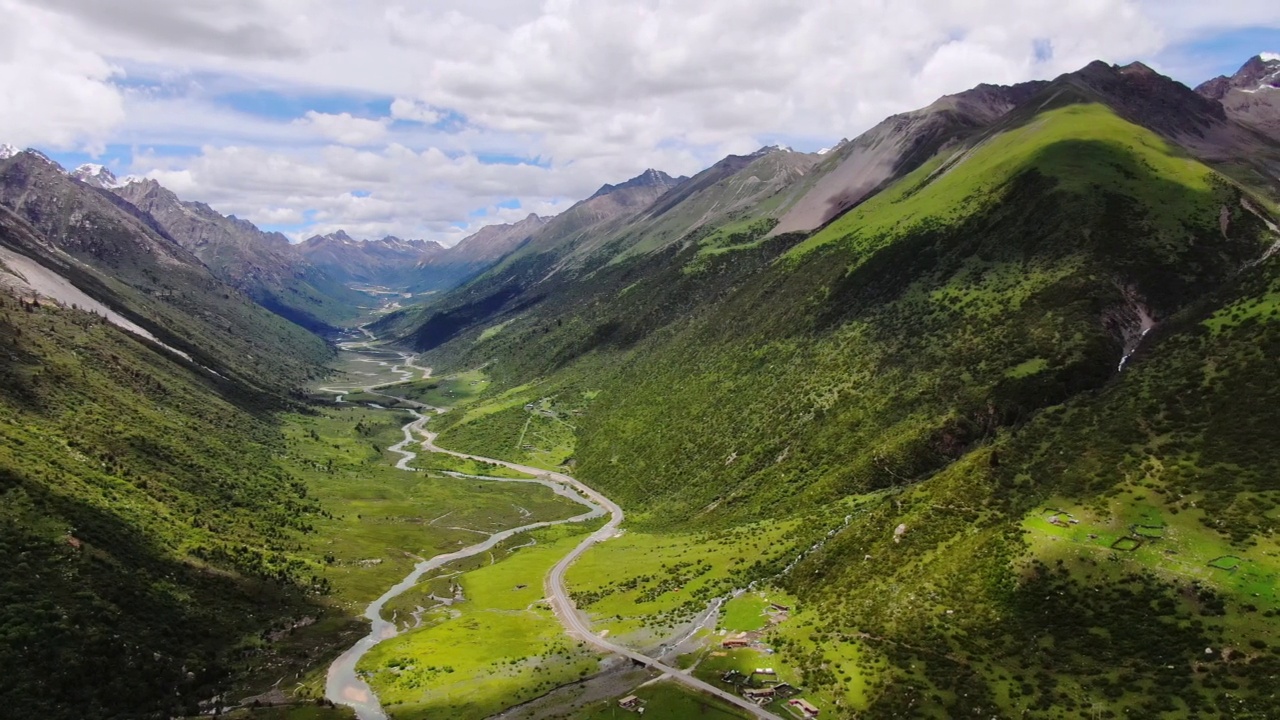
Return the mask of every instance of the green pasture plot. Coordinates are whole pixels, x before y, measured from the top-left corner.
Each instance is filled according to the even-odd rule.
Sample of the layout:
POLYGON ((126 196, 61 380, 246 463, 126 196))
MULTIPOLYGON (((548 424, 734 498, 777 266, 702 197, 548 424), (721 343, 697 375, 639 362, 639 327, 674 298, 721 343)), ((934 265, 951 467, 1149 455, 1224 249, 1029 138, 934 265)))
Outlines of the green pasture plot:
POLYGON ((767 676, 760 675, 752 677, 756 669, 766 668, 776 670, 778 682, 784 682, 800 688, 801 677, 798 672, 781 664, 777 655, 753 648, 731 649, 718 648, 721 637, 716 637, 713 644, 698 663, 695 675, 724 689, 732 689, 736 686, 722 680, 726 673, 735 671, 745 678, 744 684, 749 687, 763 687, 767 676))
POLYGON ((1037 357, 1025 361, 1005 372, 1006 377, 1015 378, 1020 378, 1032 376, 1048 368, 1050 363, 1047 359, 1037 357))
POLYGON ((377 645, 362 660, 359 667, 389 712, 397 718, 484 718, 513 705, 538 697, 554 688, 589 675, 597 669, 601 658, 569 639, 544 600, 543 581, 552 566, 571 550, 594 525, 569 524, 539 531, 511 540, 518 546, 532 537, 538 544, 516 549, 510 555, 456 577, 467 599, 451 607, 434 610, 424 625, 377 645))
POLYGON ((286 461, 327 511, 314 522, 316 532, 309 535, 305 553, 313 565, 312 571, 331 585, 334 600, 354 613, 405 576, 420 557, 429 557, 475 541, 476 531, 491 532, 536 521, 572 517, 582 508, 538 485, 458 479, 397 470, 389 463, 385 448, 402 437, 398 429, 408 414, 339 405, 312 415, 290 415, 284 424, 288 450, 286 461))
POLYGON ((384 392, 435 407, 458 407, 468 405, 476 401, 489 387, 491 383, 482 370, 477 369, 441 377, 433 377, 406 383, 385 389, 384 392))
POLYGON ((392 456, 385 449, 403 440, 402 426, 413 419, 409 412, 381 410, 358 404, 339 404, 329 408, 322 408, 312 415, 292 415, 284 417, 283 430, 290 447, 290 457, 302 465, 328 472, 332 470, 361 468, 371 465, 381 465, 392 456))
POLYGON ((1139 539, 1130 537, 1122 537, 1117 539, 1110 545, 1111 549, 1127 552, 1135 551, 1142 546, 1143 541, 1139 539))
POLYGON ((1163 525, 1148 525, 1136 524, 1130 527, 1131 534, 1142 539, 1157 539, 1163 537, 1165 529, 1163 525))
POLYGON ((504 330, 513 321, 508 321, 486 328, 478 337, 475 342, 478 344, 490 339, 496 336, 504 330))
POLYGON ((796 668, 783 662, 779 654, 750 648, 728 650, 712 647, 703 653, 694 673, 697 677, 722 689, 736 693, 743 687, 758 688, 784 683, 796 688, 797 693, 789 698, 778 698, 765 706, 776 714, 786 715, 787 700, 798 697, 805 698, 820 708, 828 706, 830 702, 827 698, 808 691, 802 684, 803 676, 796 668), (776 674, 771 676, 756 673, 757 668, 773 670, 776 674), (729 673, 737 673, 737 679, 731 682, 725 680, 729 673))
POLYGON ((1274 280, 1266 293, 1258 296, 1246 298, 1220 310, 1204 321, 1204 325, 1210 328, 1215 334, 1225 329, 1238 326, 1247 321, 1269 322, 1280 320, 1280 280, 1274 280))
POLYGON ((788 620, 766 632, 762 642, 778 651, 769 660, 788 682, 803 690, 801 696, 821 708, 840 707, 858 710, 867 708, 875 697, 877 690, 885 681, 886 664, 859 639, 850 637, 818 641, 813 628, 821 622, 820 612, 810 607, 793 608, 788 620))
POLYGON ((415 467, 438 472, 454 472, 471 475, 517 479, 529 479, 533 476, 509 468, 503 465, 468 459, 459 458, 445 453, 436 453, 424 452, 419 454, 418 458, 411 464, 415 467))
POLYGON ((453 450, 491 457, 551 470, 558 469, 574 456, 576 445, 576 416, 590 399, 582 395, 575 396, 572 402, 560 403, 557 398, 537 397, 526 388, 520 394, 507 394, 468 409, 460 421, 450 412, 434 421, 444 426, 438 444, 453 450))
POLYGON ((750 631, 759 630, 767 625, 768 621, 765 610, 768 606, 768 602, 760 592, 747 592, 727 601, 723 608, 719 626, 731 632, 750 631))
POLYGON ((513 408, 519 408, 537 398, 537 386, 533 384, 526 384, 511 388, 481 402, 468 407, 463 411, 455 410, 445 415, 450 423, 461 424, 469 423, 481 418, 513 408))
POLYGON ((1119 572, 1139 568, 1157 573, 1171 580, 1201 582, 1250 604, 1275 608, 1280 606, 1280 547, 1273 538, 1260 538, 1250 547, 1234 546, 1229 539, 1205 526, 1201 510, 1187 510, 1176 512, 1154 501, 1134 499, 1132 495, 1121 493, 1101 505, 1088 507, 1055 500, 1024 517, 1022 524, 1029 549, 1028 555, 1046 561, 1062 559, 1078 569, 1083 561, 1096 562, 1114 556, 1119 572), (1052 524, 1047 520, 1056 514, 1063 518, 1067 512, 1079 523, 1052 524), (1237 558, 1229 567, 1237 568, 1235 572, 1224 572, 1225 558, 1237 558))
POLYGON ((1218 569, 1233 572, 1239 568, 1243 562, 1241 558, 1234 556, 1223 556, 1209 561, 1208 566, 1218 569))
POLYGON ((746 713, 717 698, 695 692, 668 680, 662 680, 642 686, 626 694, 641 698, 644 704, 644 715, 622 709, 618 705, 621 696, 585 709, 572 716, 576 720, 621 720, 632 717, 650 720, 688 720, 692 718, 705 718, 709 720, 727 720, 749 718, 746 713))
POLYGON ((766 521, 734 530, 700 534, 627 532, 589 549, 567 573, 566 582, 580 609, 587 613, 597 629, 605 630, 624 643, 643 646, 659 639, 702 610, 716 597, 722 596, 773 568, 780 569, 795 552, 784 539, 795 521, 766 521))

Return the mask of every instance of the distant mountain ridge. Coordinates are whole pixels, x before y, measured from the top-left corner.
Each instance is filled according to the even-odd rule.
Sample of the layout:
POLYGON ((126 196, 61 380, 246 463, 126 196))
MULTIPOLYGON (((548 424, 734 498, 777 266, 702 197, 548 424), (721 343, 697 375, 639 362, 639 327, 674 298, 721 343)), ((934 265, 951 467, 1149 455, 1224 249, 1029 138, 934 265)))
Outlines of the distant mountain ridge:
POLYGON ((301 357, 263 355, 268 344, 288 339, 308 348, 307 355, 324 354, 325 346, 318 338, 268 311, 221 280, 196 254, 174 239, 154 216, 111 192, 83 184, 39 152, 22 151, 0 162, 0 205, 14 224, 11 237, 25 240, 10 247, 62 275, 83 292, 151 333, 164 343, 192 357, 200 365, 252 385, 256 368, 263 375, 299 377, 301 357))
POLYGON ((390 236, 375 240, 355 240, 344 231, 340 230, 330 234, 313 236, 291 247, 293 254, 322 269, 344 282, 353 282, 374 285, 401 285, 410 282, 415 268, 444 252, 445 248, 436 242, 410 241, 390 236))
MULTIPOLYGON (((152 216, 168 234, 193 253, 222 279, 240 289, 269 309, 310 330, 327 331, 358 313, 357 307, 368 299, 351 291, 331 275, 296 255, 283 234, 263 232, 247 220, 222 215, 203 203, 184 201, 154 180, 134 180, 120 184, 104 168, 88 174, 89 179, 108 184, 88 183, 106 189, 152 216)), ((78 171, 72 175, 85 182, 83 174, 78 171)))
POLYGON ((1262 53, 1250 59, 1232 76, 1221 76, 1206 82, 1196 88, 1196 92, 1205 97, 1220 102, 1229 116, 1238 121, 1274 136, 1280 133, 1280 53, 1262 53))

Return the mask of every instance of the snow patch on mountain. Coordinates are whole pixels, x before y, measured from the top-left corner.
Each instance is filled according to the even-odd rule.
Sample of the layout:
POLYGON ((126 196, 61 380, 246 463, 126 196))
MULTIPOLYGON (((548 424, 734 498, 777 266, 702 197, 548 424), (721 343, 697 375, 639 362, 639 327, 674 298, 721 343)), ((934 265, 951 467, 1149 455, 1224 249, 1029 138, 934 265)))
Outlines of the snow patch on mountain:
POLYGON ((87 184, 104 189, 116 189, 126 185, 135 178, 128 177, 123 180, 117 178, 112 171, 100 164, 88 163, 79 166, 71 173, 72 177, 87 184))

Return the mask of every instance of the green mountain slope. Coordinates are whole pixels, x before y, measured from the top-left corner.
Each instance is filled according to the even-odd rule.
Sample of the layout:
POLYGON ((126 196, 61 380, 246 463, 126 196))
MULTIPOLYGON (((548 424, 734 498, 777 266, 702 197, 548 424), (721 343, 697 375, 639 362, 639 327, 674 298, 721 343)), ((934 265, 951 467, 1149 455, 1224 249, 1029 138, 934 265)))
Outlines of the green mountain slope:
POLYGON ((328 587, 298 554, 300 542, 321 511, 303 483, 278 463, 285 444, 273 415, 292 405, 302 383, 323 373, 332 351, 321 339, 257 305, 211 275, 206 267, 153 226, 150 217, 104 192, 75 182, 42 157, 26 152, 0 165, 0 433, 0 671, 0 702, 22 716, 53 718, 164 718, 194 713, 248 663, 279 662, 255 638, 318 611, 314 596, 328 587))
POLYGON ((276 390, 294 388, 313 376, 333 353, 323 340, 266 309, 216 278, 202 262, 158 229, 153 218, 110 193, 75 182, 50 161, 29 151, 0 162, 0 204, 3 208, 4 245, 60 273, 87 294, 151 332, 163 342, 191 356, 195 362, 241 384, 276 390))
POLYGON ((255 392, 215 386, 186 364, 139 341, 90 314, 45 303, 38 308, 5 295, 0 308, 0 554, 0 667, 6 673, 0 700, 24 716, 51 718, 151 718, 186 714, 217 693, 247 639, 305 608, 313 576, 287 555, 319 509, 300 484, 274 465, 281 442, 255 392))
MULTIPOLYGON (((530 256, 441 300, 411 339, 431 350, 436 366, 480 367, 497 380, 488 407, 441 417, 442 444, 497 457, 555 463, 571 457, 579 475, 621 502, 640 528, 728 527, 764 517, 818 517, 849 496, 864 498, 848 525, 794 569, 783 584, 813 611, 813 632, 782 655, 803 669, 806 684, 849 699, 853 672, 873 691, 846 709, 886 716, 1153 716, 1166 710, 1194 716, 1265 717, 1277 709, 1264 678, 1276 668, 1270 619, 1280 608, 1276 585, 1274 456, 1263 437, 1276 424, 1274 330, 1277 257, 1265 255, 1278 239, 1259 199, 1169 140, 1202 116, 1132 92, 1111 103, 1094 68, 1047 87, 968 144, 949 148, 808 239, 785 235, 711 255, 680 245, 612 265, 598 257, 572 278, 551 276, 530 256), (831 665, 851 652, 863 659, 840 674, 831 665)), ((1118 83, 1152 82, 1132 68, 1108 68, 1118 83)))

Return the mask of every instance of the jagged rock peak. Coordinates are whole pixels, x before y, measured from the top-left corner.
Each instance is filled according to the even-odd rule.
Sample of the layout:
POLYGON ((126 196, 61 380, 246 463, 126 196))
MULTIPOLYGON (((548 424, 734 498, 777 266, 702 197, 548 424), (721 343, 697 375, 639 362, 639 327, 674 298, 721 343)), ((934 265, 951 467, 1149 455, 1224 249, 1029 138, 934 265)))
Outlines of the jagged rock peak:
POLYGON ((662 171, 649 168, 639 175, 618 185, 606 184, 599 189, 592 197, 592 199, 626 189, 646 187, 667 187, 678 184, 679 180, 662 171))
POLYGON ((781 152, 795 152, 791 147, 782 145, 770 145, 762 147, 747 157, 758 157, 781 152))
POLYGON ((64 175, 68 172, 58 163, 42 152, 33 148, 27 148, 24 150, 18 150, 12 146, 5 146, 9 151, 13 151, 12 154, 0 159, 17 158, 31 158, 51 167, 64 175))
POLYGON ((1222 100, 1231 90, 1239 90, 1246 93, 1253 93, 1280 89, 1280 53, 1264 52, 1251 58, 1232 76, 1220 76, 1203 83, 1195 89, 1198 94, 1217 100, 1222 100))
POLYGON ((73 178, 92 186, 104 189, 113 189, 122 187, 139 178, 128 176, 122 179, 117 177, 111 170, 100 164, 90 164, 82 164, 70 173, 73 178))

